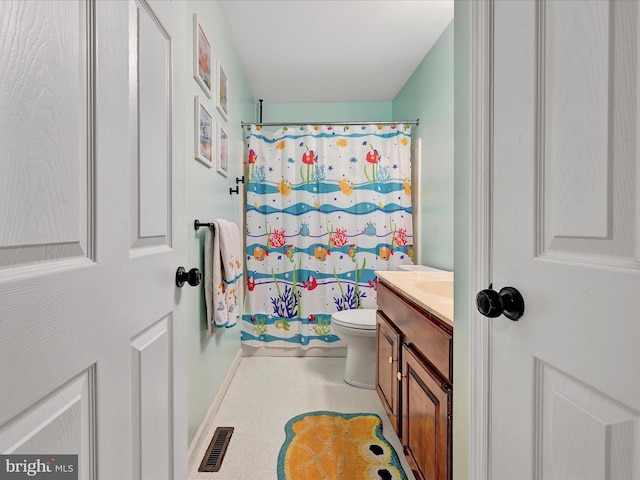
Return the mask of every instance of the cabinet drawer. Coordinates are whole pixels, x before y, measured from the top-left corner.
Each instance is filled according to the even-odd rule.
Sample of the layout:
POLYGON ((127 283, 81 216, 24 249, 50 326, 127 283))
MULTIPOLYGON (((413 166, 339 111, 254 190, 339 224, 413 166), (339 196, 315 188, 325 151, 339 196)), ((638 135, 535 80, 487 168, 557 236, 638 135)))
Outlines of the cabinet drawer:
POLYGON ((453 335, 452 328, 441 321, 434 315, 415 304, 410 302, 382 283, 378 285, 377 297, 378 307, 411 344, 416 351, 431 363, 434 368, 445 378, 452 382, 452 347, 453 335))

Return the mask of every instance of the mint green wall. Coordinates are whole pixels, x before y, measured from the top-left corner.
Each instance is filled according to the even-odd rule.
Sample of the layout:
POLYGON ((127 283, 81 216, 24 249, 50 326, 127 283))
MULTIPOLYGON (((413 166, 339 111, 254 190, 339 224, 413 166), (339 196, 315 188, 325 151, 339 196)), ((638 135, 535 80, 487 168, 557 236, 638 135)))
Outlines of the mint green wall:
POLYGON ((263 122, 307 122, 311 123, 318 122, 345 121, 392 121, 392 102, 348 102, 326 103, 275 103, 271 104, 263 101, 263 122))
POLYGON ((454 340, 453 447, 453 479, 469 479, 469 335, 468 320, 464 314, 469 308, 468 281, 469 223, 469 181, 470 163, 469 140, 470 131, 469 112, 469 45, 471 1, 455 1, 454 19, 393 101, 393 119, 420 118, 420 125, 413 128, 413 138, 422 138, 421 167, 422 231, 419 232, 423 256, 421 263, 451 270, 455 269, 455 331, 454 340))
POLYGON ((420 187, 422 231, 417 233, 423 253, 419 263, 453 271, 453 201, 454 109, 453 86, 454 42, 453 20, 392 102, 393 119, 397 120, 420 119, 420 125, 412 129, 413 138, 421 138, 421 175, 420 187))
POLYGON ((454 302, 455 320, 453 376, 455 380, 453 395, 453 478, 457 480, 469 479, 470 397, 469 380, 470 376, 469 353, 470 349, 469 318, 468 314, 470 306, 469 283, 469 255, 471 242, 469 229, 470 215, 470 187, 471 162, 470 139, 471 132, 470 109, 470 64, 471 4, 474 0, 455 1, 454 10, 455 33, 454 48, 455 133, 454 172, 454 227, 455 237, 454 248, 455 282, 454 302))
MULTIPOLYGON (((221 218, 236 222, 242 232, 243 199, 241 195, 229 195, 229 187, 235 187, 235 178, 242 175, 243 168, 241 120, 252 121, 255 115, 255 103, 232 45, 231 38, 218 1, 191 1, 187 3, 189 40, 193 40, 193 13, 197 14, 213 47, 213 56, 221 60, 229 79, 229 118, 226 123, 217 111, 214 98, 209 99, 193 77, 193 50, 191 42, 187 51, 181 53, 188 56, 187 83, 187 149, 184 159, 175 159, 187 163, 187 207, 188 259, 185 268, 198 267, 203 271, 203 243, 206 230, 202 228, 197 232, 193 228, 193 220, 210 221, 221 218), (211 169, 194 159, 194 95, 199 95, 201 101, 206 103, 216 122, 226 126, 229 137, 229 177, 225 178, 216 172, 215 167, 211 169)), ((188 441, 191 442, 235 357, 240 349, 240 325, 227 329, 220 330, 210 339, 206 328, 203 284, 196 288, 186 286, 188 309, 188 441)))

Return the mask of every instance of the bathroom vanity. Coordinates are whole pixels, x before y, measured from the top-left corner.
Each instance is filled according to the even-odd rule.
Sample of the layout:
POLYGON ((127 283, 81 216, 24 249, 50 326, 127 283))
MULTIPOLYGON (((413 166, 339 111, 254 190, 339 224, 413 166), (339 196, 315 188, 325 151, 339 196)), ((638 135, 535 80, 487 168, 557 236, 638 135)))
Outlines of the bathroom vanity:
POLYGON ((453 272, 429 272, 383 271, 377 273, 379 281, 377 293, 378 302, 376 348, 376 389, 392 424, 402 443, 407 458, 417 479, 449 480, 451 476, 452 393, 453 383, 452 373, 453 337, 453 272))

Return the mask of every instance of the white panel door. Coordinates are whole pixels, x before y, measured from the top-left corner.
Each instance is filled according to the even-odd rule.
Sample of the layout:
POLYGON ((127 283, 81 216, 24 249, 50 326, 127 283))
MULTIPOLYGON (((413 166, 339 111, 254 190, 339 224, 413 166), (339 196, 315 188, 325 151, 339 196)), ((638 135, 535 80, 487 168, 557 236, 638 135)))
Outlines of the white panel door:
POLYGON ((639 479, 640 471, 640 3, 635 1, 501 1, 494 3, 493 227, 492 276, 496 290, 508 285, 517 288, 525 299, 525 315, 517 322, 502 316, 491 321, 490 479, 639 479))
POLYGON ((186 257, 184 134, 185 114, 182 55, 187 47, 184 3, 167 1, 34 1, 8 0, 0 2, 0 332, 0 452, 20 454, 78 454, 80 478, 126 479, 165 479, 186 477, 186 396, 185 313, 182 291, 175 286, 175 271, 186 257))

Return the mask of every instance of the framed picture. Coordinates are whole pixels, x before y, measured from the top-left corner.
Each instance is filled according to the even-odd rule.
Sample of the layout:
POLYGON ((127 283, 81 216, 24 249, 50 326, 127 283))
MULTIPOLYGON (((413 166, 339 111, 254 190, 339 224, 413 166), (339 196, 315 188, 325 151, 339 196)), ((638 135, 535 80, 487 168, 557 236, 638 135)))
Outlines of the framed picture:
POLYGON ((200 23, 197 14, 194 14, 194 77, 209 98, 213 97, 212 73, 214 73, 213 79, 215 79, 215 72, 213 72, 213 56, 212 47, 201 24, 200 23))
POLYGON ((200 102, 200 96, 195 96, 194 121, 194 130, 195 144, 194 146, 195 158, 210 168, 214 166, 212 157, 213 151, 212 137, 215 126, 212 121, 212 115, 203 103, 200 102))
POLYGON ((222 117, 226 120, 228 120, 228 78, 224 69, 219 59, 217 62, 217 82, 218 90, 216 106, 222 117))
POLYGON ((229 138, 227 133, 222 126, 218 128, 218 140, 217 171, 226 178, 229 172, 229 138))

